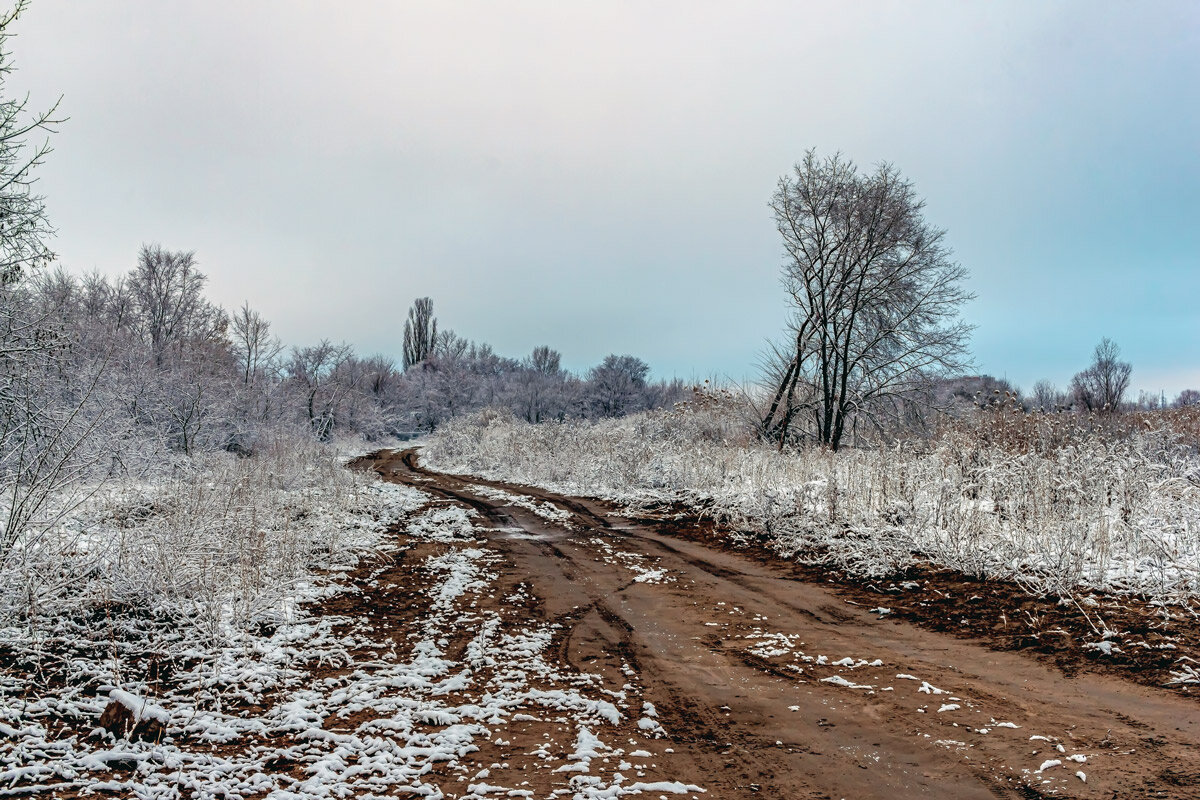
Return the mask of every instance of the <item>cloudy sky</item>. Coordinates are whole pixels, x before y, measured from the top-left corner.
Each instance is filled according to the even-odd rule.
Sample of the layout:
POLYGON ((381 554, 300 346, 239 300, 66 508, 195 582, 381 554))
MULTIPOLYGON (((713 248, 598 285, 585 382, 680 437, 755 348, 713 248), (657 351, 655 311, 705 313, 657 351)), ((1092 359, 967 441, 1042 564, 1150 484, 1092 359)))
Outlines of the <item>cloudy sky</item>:
POLYGON ((889 160, 913 181, 971 277, 975 356, 980 369, 1030 388, 1039 377, 1065 384, 1102 336, 1113 337, 1134 365, 1134 388, 1171 393, 1200 381, 1200 5, 1193 2, 818 3, 640 2, 170 2, 35 0, 9 44, 17 71, 8 84, 44 107, 61 95, 64 122, 41 174, 62 263, 74 270, 127 271, 142 241, 195 251, 215 299, 229 308, 249 300, 290 344, 344 339, 362 351, 398 354, 404 313, 415 296, 432 295, 442 325, 518 356, 545 342, 563 351, 565 364, 580 370, 613 351, 639 354, 662 376, 748 378, 767 339, 781 332, 787 311, 779 283, 780 245, 766 205, 776 181, 809 147, 842 152, 863 166, 889 160))

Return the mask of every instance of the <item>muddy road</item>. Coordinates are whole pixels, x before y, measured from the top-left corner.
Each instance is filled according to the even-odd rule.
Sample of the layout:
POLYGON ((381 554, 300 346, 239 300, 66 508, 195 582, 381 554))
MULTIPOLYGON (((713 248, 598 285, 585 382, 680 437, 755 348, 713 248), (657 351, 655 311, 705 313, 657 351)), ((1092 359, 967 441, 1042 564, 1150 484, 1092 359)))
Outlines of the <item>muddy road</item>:
MULTIPOLYGON (((992 651, 983 644, 927 630, 848 601, 816 582, 800 580, 788 569, 672 535, 665 527, 615 516, 601 503, 421 469, 416 451, 385 451, 359 463, 390 481, 414 486, 446 503, 471 508, 489 549, 498 553, 500 597, 521 599, 519 613, 558 624, 549 652, 557 669, 590 675, 604 691, 618 692, 635 679, 648 710, 637 722, 640 765, 592 763, 595 770, 634 769, 704 788, 709 798, 1003 798, 1007 797, 1200 798, 1200 707, 1195 700, 1102 674, 1064 676, 1059 670, 1018 653, 992 651)), ((550 736, 532 719, 472 756, 496 786, 519 783, 536 798, 566 794, 568 775, 536 769, 536 749, 550 736)), ((450 776, 441 788, 449 796, 462 796, 450 776)))

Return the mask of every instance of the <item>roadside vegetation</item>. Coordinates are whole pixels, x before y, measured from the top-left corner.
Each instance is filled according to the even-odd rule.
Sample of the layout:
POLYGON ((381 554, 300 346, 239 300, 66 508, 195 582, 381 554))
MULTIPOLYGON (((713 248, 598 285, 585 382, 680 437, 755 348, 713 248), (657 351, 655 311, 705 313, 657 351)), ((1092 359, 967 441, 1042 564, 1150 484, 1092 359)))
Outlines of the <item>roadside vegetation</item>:
POLYGON ((678 503, 725 523, 735 535, 765 542, 785 557, 834 566, 856 575, 887 576, 918 559, 976 576, 1014 580, 1035 592, 1070 596, 1081 588, 1136 592, 1165 602, 1188 601, 1200 596, 1200 545, 1194 533, 1200 521, 1200 463, 1194 437, 1200 420, 1194 410, 1140 415, 1121 425, 1073 415, 1029 415, 1009 409, 982 410, 948 422, 934 435, 838 451, 816 448, 780 449, 757 438, 746 407, 734 396, 706 393, 673 409, 633 415, 620 420, 530 425, 502 413, 486 412, 457 420, 439 429, 422 452, 432 467, 542 486, 564 493, 590 495, 636 506, 678 503))

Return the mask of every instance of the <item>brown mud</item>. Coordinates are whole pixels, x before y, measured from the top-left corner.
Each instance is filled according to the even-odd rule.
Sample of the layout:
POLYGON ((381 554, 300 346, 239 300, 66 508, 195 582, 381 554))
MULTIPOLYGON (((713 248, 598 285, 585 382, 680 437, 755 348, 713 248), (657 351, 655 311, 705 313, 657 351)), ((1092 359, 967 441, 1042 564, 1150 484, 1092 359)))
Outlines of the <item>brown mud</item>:
MULTIPOLYGON (((424 471, 412 451, 381 451, 355 465, 477 511, 490 548, 502 555, 501 581, 528 588, 525 608, 504 610, 561 625, 548 656, 567 668, 605 676, 605 684, 633 675, 644 699, 654 705, 667 736, 654 742, 643 779, 679 781, 704 787, 709 798, 1143 798, 1200 798, 1200 706, 1185 691, 1160 688, 1168 667, 1194 640, 1196 624, 1156 618, 1152 611, 1109 603, 1089 612, 1026 596, 1015 588, 926 570, 875 584, 842 580, 782 561, 760 547, 735 548, 712 525, 666 512, 659 519, 621 517, 610 505, 518 486, 424 471), (1083 648, 1099 617, 1145 642, 1145 652, 1099 657, 1083 648), (552 504, 570 513, 570 521, 553 521, 479 488, 490 487, 552 504)), ((547 736, 531 723, 472 756, 501 785, 522 774, 539 798, 559 789, 544 772, 537 777, 529 745, 547 736)), ((397 627, 422 612, 415 596, 374 597, 366 580, 361 589, 334 600, 341 615, 371 609, 397 627)), ((448 797, 461 796, 465 787, 449 773, 442 788, 448 797)))

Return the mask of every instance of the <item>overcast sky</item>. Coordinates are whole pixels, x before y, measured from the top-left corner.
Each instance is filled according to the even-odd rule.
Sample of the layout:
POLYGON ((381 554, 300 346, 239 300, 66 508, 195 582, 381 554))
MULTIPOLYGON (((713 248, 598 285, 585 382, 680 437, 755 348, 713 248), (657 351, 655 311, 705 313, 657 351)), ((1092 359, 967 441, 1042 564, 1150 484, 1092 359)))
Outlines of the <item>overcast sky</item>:
POLYGON ((1043 376, 1064 386, 1103 335, 1115 339, 1134 366, 1133 387, 1171 394, 1200 382, 1200 3, 1054 2, 733 3, 727 2, 164 2, 35 0, 9 44, 17 71, 8 83, 43 107, 62 94, 63 123, 41 174, 62 263, 74 270, 128 271, 142 242, 195 251, 214 300, 231 309, 249 299, 290 345, 343 339, 362 351, 399 355, 404 312, 415 297, 430 295, 442 325, 513 356, 550 343, 578 370, 612 352, 640 354, 660 376, 749 378, 766 339, 781 333, 787 312, 778 277, 782 251, 766 204, 777 180, 809 147, 842 152, 863 166, 891 160, 914 184, 971 277, 978 368, 1028 388, 1043 376))

